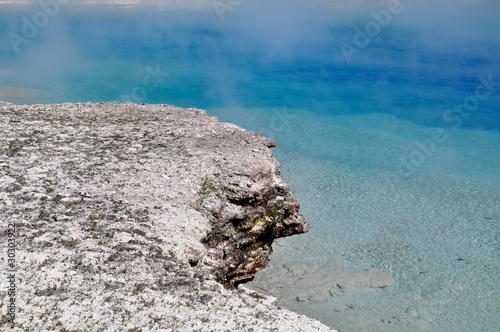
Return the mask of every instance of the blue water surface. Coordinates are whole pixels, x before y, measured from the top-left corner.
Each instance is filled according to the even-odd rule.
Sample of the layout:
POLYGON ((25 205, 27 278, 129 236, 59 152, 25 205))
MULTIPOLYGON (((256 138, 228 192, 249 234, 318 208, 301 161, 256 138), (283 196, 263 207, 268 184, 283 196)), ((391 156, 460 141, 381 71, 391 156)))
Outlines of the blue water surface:
POLYGON ((346 6, 338 2, 293 0, 286 2, 245 2, 224 14, 223 20, 212 8, 161 10, 157 7, 118 8, 99 6, 64 6, 31 37, 26 39, 22 28, 41 10, 39 6, 0 7, 0 100, 16 103, 44 103, 90 101, 123 101, 170 104, 207 109, 210 114, 252 130, 261 131, 279 142, 274 154, 282 164, 283 174, 301 201, 302 210, 312 227, 311 233, 284 240, 275 250, 272 264, 305 262, 326 268, 379 269, 391 274, 396 284, 384 289, 360 290, 317 303, 289 302, 281 304, 316 318, 342 331, 497 331, 500 324, 500 83, 500 5, 489 0, 470 3, 428 2, 402 2, 402 9, 364 46, 347 59, 340 45, 353 45, 357 29, 374 20, 371 11, 388 10, 383 4, 369 2, 346 6), (18 36, 27 42, 15 45, 18 36))

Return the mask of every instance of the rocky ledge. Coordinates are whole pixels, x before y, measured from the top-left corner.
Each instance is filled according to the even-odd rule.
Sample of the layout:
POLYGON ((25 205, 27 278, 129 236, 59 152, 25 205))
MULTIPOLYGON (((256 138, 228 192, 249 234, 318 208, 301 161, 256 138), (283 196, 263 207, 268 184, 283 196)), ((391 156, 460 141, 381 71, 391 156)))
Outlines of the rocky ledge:
POLYGON ((32 331, 331 331, 318 322, 272 305, 272 300, 237 285, 252 279, 255 273, 266 267, 274 238, 307 232, 309 226, 299 212, 299 204, 280 175, 279 167, 270 150, 276 143, 258 133, 246 131, 232 124, 222 123, 198 109, 184 109, 166 105, 147 105, 104 103, 17 106, 0 104, 0 170, 1 266, 12 268, 6 249, 8 240, 15 238, 15 281, 2 277, 0 292, 1 330, 32 331), (16 305, 9 316, 8 305, 13 297, 16 305))

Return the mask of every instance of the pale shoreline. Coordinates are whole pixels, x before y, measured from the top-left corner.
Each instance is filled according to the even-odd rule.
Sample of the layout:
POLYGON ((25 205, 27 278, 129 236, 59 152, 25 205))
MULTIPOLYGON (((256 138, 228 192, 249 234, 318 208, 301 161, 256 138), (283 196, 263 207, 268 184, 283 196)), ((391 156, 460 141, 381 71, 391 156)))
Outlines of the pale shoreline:
POLYGON ((27 100, 32 100, 41 96, 45 93, 44 91, 35 89, 20 87, 8 86, 4 85, 0 85, 0 104, 9 104, 18 103, 16 104, 26 103, 27 100))
MULTIPOLYGON (((183 1, 177 0, 164 1, 146 0, 106 0, 102 1, 90 0, 78 0, 76 1, 62 1, 58 4, 62 6, 75 5, 110 5, 127 7, 132 6, 132 7, 153 5, 165 8, 205 8, 212 7, 212 1, 202 0, 187 0, 183 1)), ((0 0, 0 5, 21 5, 25 6, 32 5, 38 5, 39 1, 33 0, 0 0)))

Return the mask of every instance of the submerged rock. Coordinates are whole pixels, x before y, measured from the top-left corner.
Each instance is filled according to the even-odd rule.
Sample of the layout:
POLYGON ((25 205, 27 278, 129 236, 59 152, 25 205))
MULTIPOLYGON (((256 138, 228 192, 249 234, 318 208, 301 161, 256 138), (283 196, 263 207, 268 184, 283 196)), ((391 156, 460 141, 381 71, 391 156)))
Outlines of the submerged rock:
MULTIPOLYGON (((106 103, 81 103, 55 105, 0 105, 0 188, 1 220, 16 224, 17 311, 12 330, 24 331, 60 330, 151 331, 155 330, 178 331, 245 331, 271 329, 287 331, 330 331, 318 322, 285 310, 279 310, 260 298, 234 289, 238 284, 249 280, 267 264, 274 238, 307 232, 309 226, 299 212, 299 204, 279 174, 279 165, 269 149, 276 143, 258 133, 246 131, 232 124, 222 123, 198 109, 184 109, 171 106, 106 103)), ((6 304, 10 297, 2 291, 0 301, 6 304)), ((0 243, 6 243, 7 235, 1 232, 0 243)), ((0 324, 11 324, 5 316, 0 324)))
POLYGON ((289 303, 294 301, 305 302, 324 302, 330 297, 342 295, 346 292, 369 288, 384 288, 390 286, 394 283, 394 279, 384 271, 369 269, 371 270, 350 270, 330 269, 322 267, 309 265, 300 265, 279 265, 271 267, 258 274, 254 281, 247 286, 247 288, 262 291, 273 296, 281 303, 289 303))

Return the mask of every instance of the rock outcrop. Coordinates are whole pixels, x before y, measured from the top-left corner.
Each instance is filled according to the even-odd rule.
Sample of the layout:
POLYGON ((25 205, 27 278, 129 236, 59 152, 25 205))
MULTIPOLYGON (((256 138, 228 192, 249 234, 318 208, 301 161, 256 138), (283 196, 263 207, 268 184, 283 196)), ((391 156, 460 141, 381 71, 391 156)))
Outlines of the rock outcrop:
MULTIPOLYGON (((19 331, 59 330, 64 331, 233 331, 272 330, 295 331, 330 331, 318 322, 285 310, 279 310, 258 294, 235 289, 239 284, 249 280, 267 264, 274 238, 306 232, 309 226, 299 214, 299 204, 279 174, 279 165, 269 149, 276 144, 260 134, 246 131, 232 124, 222 123, 198 109, 183 109, 171 106, 104 103, 20 106, 0 104, 0 216, 2 223, 1 244, 7 243, 7 224, 15 224, 16 256, 16 316, 13 325, 5 314, 10 295, 1 286, 2 318, 0 325, 19 331)), ((8 266, 5 251, 0 258, 1 267, 8 266)))

